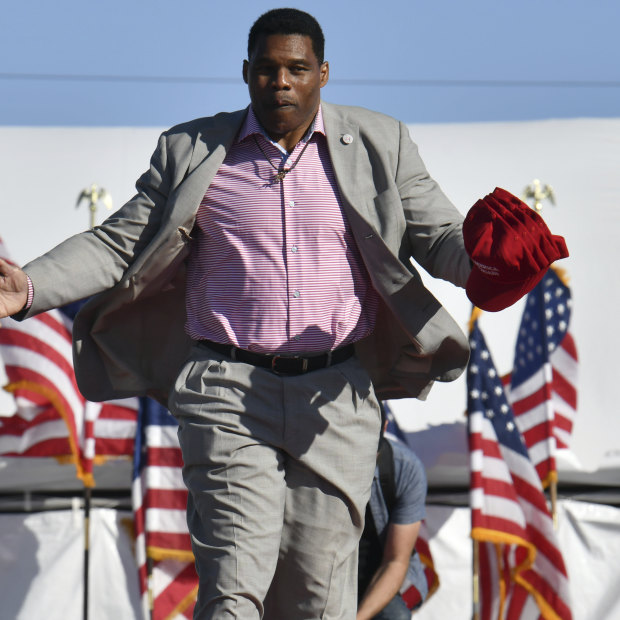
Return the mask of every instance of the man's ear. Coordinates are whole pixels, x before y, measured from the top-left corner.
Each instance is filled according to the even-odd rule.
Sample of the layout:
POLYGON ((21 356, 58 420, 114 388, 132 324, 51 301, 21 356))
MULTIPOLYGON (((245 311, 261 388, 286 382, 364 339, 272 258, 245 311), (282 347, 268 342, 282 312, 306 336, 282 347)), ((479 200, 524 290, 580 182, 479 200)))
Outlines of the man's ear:
POLYGON ((248 84, 248 78, 249 64, 248 60, 244 60, 243 63, 242 71, 243 79, 246 84, 248 84))
POLYGON ((320 86, 321 88, 327 84, 329 77, 329 63, 325 60, 320 67, 320 86))

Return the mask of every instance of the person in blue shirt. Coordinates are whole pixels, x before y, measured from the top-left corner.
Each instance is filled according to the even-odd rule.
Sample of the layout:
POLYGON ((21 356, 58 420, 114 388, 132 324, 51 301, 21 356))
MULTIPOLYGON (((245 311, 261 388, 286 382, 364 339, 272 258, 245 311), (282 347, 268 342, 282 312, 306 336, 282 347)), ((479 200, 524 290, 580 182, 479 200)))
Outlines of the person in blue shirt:
MULTIPOLYGON (((380 440, 377 464, 372 485, 370 500, 367 507, 365 528, 360 543, 358 575, 358 605, 357 620, 410 620, 411 613, 400 593, 413 585, 418 591, 421 598, 419 606, 428 594, 428 588, 422 564, 414 548, 425 513, 425 504, 427 484, 424 468, 417 456, 402 443, 384 435, 380 440)), ((383 429, 388 425, 385 420, 383 429)))

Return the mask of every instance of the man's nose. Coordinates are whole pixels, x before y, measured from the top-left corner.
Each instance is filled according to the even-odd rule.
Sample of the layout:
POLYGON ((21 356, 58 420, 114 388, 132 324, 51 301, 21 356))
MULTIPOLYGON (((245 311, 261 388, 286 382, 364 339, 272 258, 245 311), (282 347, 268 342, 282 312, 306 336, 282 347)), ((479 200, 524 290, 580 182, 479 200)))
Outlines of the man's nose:
POLYGON ((285 68, 281 68, 276 71, 273 78, 273 85, 275 89, 280 90, 285 90, 290 88, 290 79, 289 72, 285 68))

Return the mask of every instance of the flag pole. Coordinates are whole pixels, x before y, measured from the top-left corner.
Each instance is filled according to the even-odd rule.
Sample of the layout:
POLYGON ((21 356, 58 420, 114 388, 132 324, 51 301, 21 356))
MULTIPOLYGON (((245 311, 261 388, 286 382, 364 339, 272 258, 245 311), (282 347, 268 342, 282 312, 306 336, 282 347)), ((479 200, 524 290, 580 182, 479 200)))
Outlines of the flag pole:
POLYGON ((549 488, 550 492, 551 508, 551 513, 554 531, 558 529, 557 501, 557 480, 555 477, 551 480, 549 488))
MULTIPOLYGON (((480 569, 479 546, 479 541, 472 537, 473 549, 472 591, 472 600, 473 604, 472 611, 472 616, 473 620, 480 620, 480 590, 479 575, 480 569)), ((473 304, 468 325, 468 333, 471 334, 477 321, 483 313, 482 310, 474 305, 473 304)))
POLYGON ((149 619, 153 620, 154 614, 154 603, 153 580, 153 560, 151 557, 147 557, 147 583, 148 601, 149 619))
MULTIPOLYGON (((552 186, 548 185, 542 185, 539 179, 534 179, 531 184, 524 189, 523 199, 526 201, 530 199, 534 202, 531 206, 538 214, 541 214, 543 201, 547 200, 553 205, 555 205, 555 195, 552 186)), ((558 529, 557 504, 557 470, 549 481, 549 488, 552 520, 554 529, 558 529)))
POLYGON ((472 616, 473 620, 480 620, 480 611, 479 594, 480 590, 479 583, 479 571, 480 567, 479 550, 479 541, 475 539, 472 539, 473 543, 473 568, 472 591, 473 611, 472 616))
MULTIPOLYGON (((83 576, 84 580, 83 587, 84 592, 83 601, 83 620, 88 620, 89 582, 89 558, 90 536, 90 512, 92 493, 90 485, 86 484, 84 488, 83 498, 84 504, 84 567, 83 576)), ((102 202, 109 211, 112 207, 112 202, 110 194, 104 189, 92 183, 91 186, 82 190, 78 197, 76 204, 77 209, 85 198, 88 202, 89 212, 89 229, 95 228, 96 223, 96 215, 98 202, 102 202)))

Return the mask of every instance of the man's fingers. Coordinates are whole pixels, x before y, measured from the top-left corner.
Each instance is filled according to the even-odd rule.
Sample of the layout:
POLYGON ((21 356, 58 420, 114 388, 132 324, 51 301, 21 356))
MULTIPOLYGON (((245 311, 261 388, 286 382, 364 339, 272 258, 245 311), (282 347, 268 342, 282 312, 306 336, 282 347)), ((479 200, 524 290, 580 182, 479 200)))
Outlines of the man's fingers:
POLYGON ((16 266, 11 262, 3 258, 0 258, 0 274, 4 276, 8 275, 11 271, 12 270, 16 268, 16 266))
POLYGON ((19 267, 3 259, 0 259, 0 289, 5 293, 13 293, 20 294, 26 292, 28 287, 26 274, 19 267))
POLYGON ((28 282, 26 274, 18 267, 1 258, 0 260, 0 318, 12 315, 21 310, 27 302, 28 286, 28 282))

